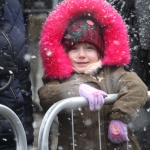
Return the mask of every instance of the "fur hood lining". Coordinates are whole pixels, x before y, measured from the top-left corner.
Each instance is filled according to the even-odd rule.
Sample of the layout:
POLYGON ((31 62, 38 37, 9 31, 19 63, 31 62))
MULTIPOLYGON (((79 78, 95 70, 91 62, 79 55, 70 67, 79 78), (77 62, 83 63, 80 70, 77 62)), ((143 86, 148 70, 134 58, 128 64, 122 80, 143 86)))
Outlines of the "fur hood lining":
POLYGON ((41 35, 40 44, 40 52, 44 67, 45 71, 45 75, 51 78, 68 78, 71 74, 73 72, 71 64, 61 42, 66 28, 72 19, 78 18, 86 14, 93 17, 104 29, 104 38, 105 44, 104 57, 102 61, 102 65, 109 65, 114 66, 112 65, 122 66, 128 64, 130 60, 129 39, 128 40, 127 30, 124 21, 114 8, 107 3, 100 0, 66 0, 57 6, 55 10, 50 13, 43 27, 41 35))

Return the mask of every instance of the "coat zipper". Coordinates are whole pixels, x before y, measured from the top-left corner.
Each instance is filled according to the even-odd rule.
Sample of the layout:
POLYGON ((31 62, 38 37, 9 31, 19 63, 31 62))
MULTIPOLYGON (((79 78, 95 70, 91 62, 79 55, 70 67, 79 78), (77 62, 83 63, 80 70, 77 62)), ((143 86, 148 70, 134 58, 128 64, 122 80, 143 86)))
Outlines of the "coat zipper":
POLYGON ((16 106, 16 108, 18 104, 18 100, 15 92, 12 86, 11 85, 10 89, 13 95, 15 100, 16 106))
MULTIPOLYGON (((14 61, 14 56, 12 44, 10 39, 6 33, 0 28, 0 31, 3 35, 7 41, 10 47, 11 55, 14 61)), ((10 89, 12 93, 16 103, 16 108, 18 104, 18 100, 15 92, 12 86, 11 85, 10 89)))
POLYGON ((3 35, 7 41, 10 47, 11 53, 12 58, 14 59, 14 56, 12 44, 10 39, 5 32, 1 29, 0 30, 0 31, 3 35))

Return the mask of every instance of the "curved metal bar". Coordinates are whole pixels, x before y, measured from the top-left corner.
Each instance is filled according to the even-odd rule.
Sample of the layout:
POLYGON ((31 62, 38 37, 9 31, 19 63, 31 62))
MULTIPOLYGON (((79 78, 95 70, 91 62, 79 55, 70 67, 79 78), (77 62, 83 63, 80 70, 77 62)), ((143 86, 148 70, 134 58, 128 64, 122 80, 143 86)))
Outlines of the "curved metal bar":
MULTIPOLYGON (((49 109, 46 113, 42 121, 39 132, 38 144, 39 144, 38 148, 39 150, 43 149, 46 150, 50 149, 48 147, 48 138, 51 126, 53 121, 56 116, 61 110, 70 108, 71 109, 76 108, 80 106, 88 106, 88 100, 87 102, 86 98, 82 97, 74 97, 72 98, 68 98, 60 101, 56 103, 51 107, 49 109)), ((117 95, 118 94, 109 94, 108 97, 105 98, 105 104, 109 104, 114 103, 115 99, 116 101, 117 95)))
POLYGON ((27 143, 26 136, 24 130, 24 129, 21 122, 15 113, 9 108, 5 106, 0 104, 0 114, 7 118, 10 122, 12 126, 15 136, 16 140, 16 144, 17 150, 27 150, 27 143))
POLYGON ((47 119, 48 119, 50 114, 58 103, 62 101, 60 101, 56 103, 51 106, 48 110, 44 116, 42 120, 42 122, 40 126, 38 139, 39 147, 38 145, 38 150, 41 150, 41 146, 40 148, 41 145, 41 143, 43 136, 43 132, 45 128, 45 123, 46 125, 47 119))
MULTIPOLYGON (((75 97, 71 98, 68 98, 60 101, 56 103, 51 107, 49 109, 46 113, 42 121, 39 132, 38 145, 39 143, 38 150, 48 150, 48 139, 51 126, 53 121, 56 116, 61 110, 70 108, 71 109, 76 108, 80 106, 88 106, 88 101, 83 97, 75 97)), ((118 94, 108 94, 108 95, 105 99, 105 105, 109 105, 114 103, 116 101, 118 94)), ((148 91, 148 99, 150 102, 150 91, 148 91)))
POLYGON ((0 93, 3 92, 11 86, 14 80, 14 76, 15 75, 11 74, 7 83, 8 84, 6 84, 2 87, 0 87, 0 93))

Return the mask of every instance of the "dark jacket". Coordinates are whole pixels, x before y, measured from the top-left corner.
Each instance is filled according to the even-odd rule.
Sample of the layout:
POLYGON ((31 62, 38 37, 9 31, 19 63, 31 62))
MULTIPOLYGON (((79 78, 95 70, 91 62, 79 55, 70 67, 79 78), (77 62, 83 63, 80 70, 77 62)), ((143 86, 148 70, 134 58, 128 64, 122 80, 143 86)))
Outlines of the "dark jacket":
POLYGON ((150 7, 150 1, 148 0, 135 0, 135 10, 138 26, 138 30, 139 34, 140 42, 142 49, 146 50, 150 50, 150 10, 149 5, 150 7))
MULTIPOLYGON (((66 98, 73 97, 79 97, 79 88, 80 84, 85 83, 98 89, 104 91, 109 94, 117 93, 119 94, 116 102, 112 105, 104 105, 100 111, 101 116, 100 125, 101 123, 101 128, 102 150, 111 150, 115 149, 124 150, 127 143, 125 142, 119 144, 115 144, 111 142, 108 138, 108 127, 111 120, 120 120, 127 124, 132 123, 138 114, 138 110, 140 110, 144 105, 147 99, 147 88, 144 84, 136 74, 132 72, 126 72, 123 68, 119 67, 109 67, 104 66, 98 73, 93 76, 89 75, 73 73, 71 77, 67 79, 61 80, 52 80, 44 79, 44 86, 39 89, 39 93, 40 101, 42 107, 45 111, 56 102, 66 98), (98 77, 102 78, 104 79, 98 82, 98 77)), ((75 110, 74 115, 75 140, 76 150, 87 150, 92 149, 96 150, 99 149, 98 126, 98 117, 97 111, 90 111, 88 107, 82 107, 79 111, 79 109, 75 110), (88 119, 92 122, 91 125, 87 126, 84 124, 88 119)), ((65 111, 58 115, 59 124, 59 129, 58 146, 62 146, 64 150, 72 150, 72 144, 71 146, 72 141, 71 136, 72 132, 71 120, 69 120, 70 116, 69 112, 65 111)), ((140 150, 140 148, 131 129, 129 125, 128 128, 128 136, 130 140, 128 144, 130 150, 140 150)))
MULTIPOLYGON (((14 81, 12 85, 9 89, 2 93, 0 93, 0 104, 2 104, 8 107, 14 111, 20 119, 23 124, 24 127, 27 135, 28 143, 28 144, 32 144, 33 140, 33 129, 32 125, 33 121, 33 115, 32 117, 33 109, 31 95, 32 95, 31 90, 31 83, 29 77, 30 70, 30 66, 29 62, 24 58, 27 54, 27 48, 25 34, 25 28, 24 23, 21 6, 20 5, 18 1, 19 0, 6 0, 6 3, 1 11, 0 20, 0 30, 2 30, 2 32, 0 32, 0 48, 3 48, 4 46, 8 48, 9 52, 12 56, 15 63, 18 68, 18 73, 15 77, 14 81), (6 37, 1 33, 4 32, 4 33, 6 37), (9 40, 11 44, 7 44, 9 43, 9 40), (12 45, 12 49, 10 48, 12 45)), ((11 127, 7 120, 5 120, 1 115, 0 118, 0 125, 2 129, 1 133, 0 134, 0 149, 1 149, 10 144, 14 143, 13 139, 14 135, 11 127)), ((0 84, 2 85, 4 81, 9 79, 1 79, 0 84)))

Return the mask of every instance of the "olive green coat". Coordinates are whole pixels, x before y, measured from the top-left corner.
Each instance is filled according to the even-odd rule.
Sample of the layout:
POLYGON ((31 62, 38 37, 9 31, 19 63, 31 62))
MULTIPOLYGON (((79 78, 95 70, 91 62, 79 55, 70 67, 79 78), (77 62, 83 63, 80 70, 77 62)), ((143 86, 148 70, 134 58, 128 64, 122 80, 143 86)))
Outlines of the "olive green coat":
MULTIPOLYGON (((73 97, 78 97, 79 95, 78 89, 80 84, 85 83, 92 86, 96 88, 104 91, 109 94, 118 93, 118 97, 116 102, 112 105, 104 105, 100 112, 100 116, 101 122, 100 124, 101 128, 102 150, 119 150, 126 150, 127 143, 125 142, 119 144, 115 144, 111 142, 108 138, 108 127, 111 119, 115 119, 120 120, 128 124, 128 136, 130 140, 128 144, 129 150, 140 150, 139 146, 132 131, 129 127, 132 127, 132 122, 138 114, 140 109, 143 107, 147 99, 147 88, 145 85, 135 73, 131 72, 127 72, 121 67, 109 67, 105 66, 94 76, 82 74, 78 74, 74 73, 70 78, 62 80, 51 80, 44 77, 44 85, 40 88, 38 92, 40 100, 40 103, 45 112, 54 104, 54 103, 66 98, 73 97)), ((76 146, 75 150, 99 150, 98 125, 98 116, 97 111, 90 111, 88 107, 82 107, 84 108, 78 109, 74 112, 74 119, 75 141, 76 146)), ((58 114, 59 124, 59 137, 58 146, 64 147, 63 150, 72 150, 72 141, 71 136, 72 138, 71 123, 71 116, 69 112, 64 111, 58 114)))

